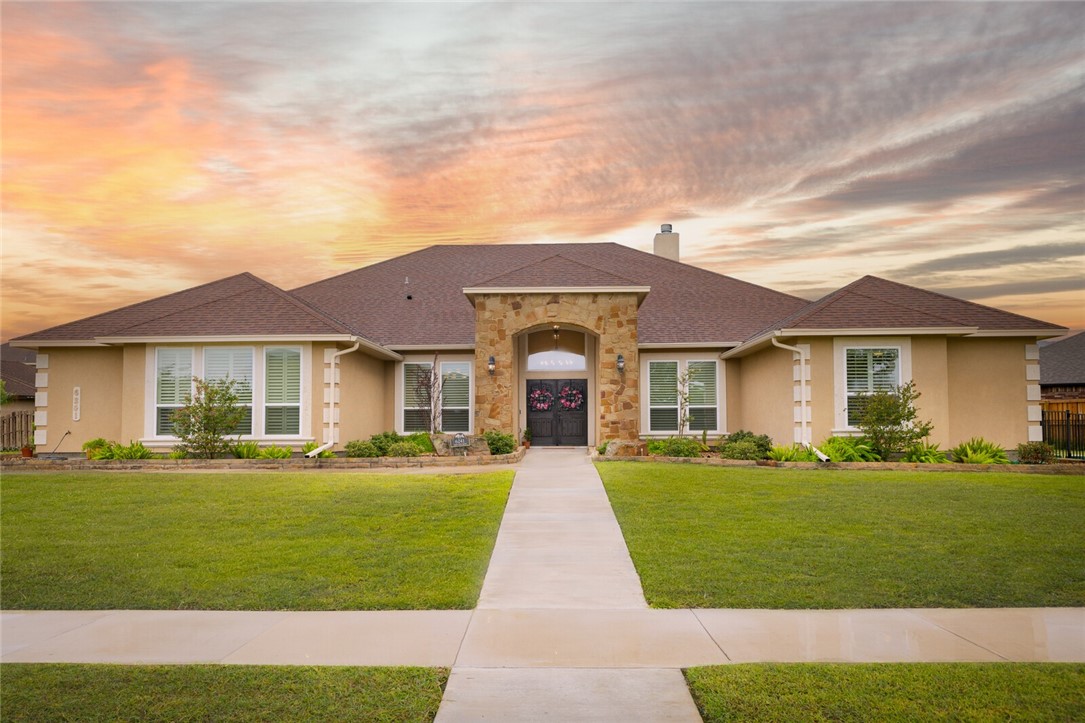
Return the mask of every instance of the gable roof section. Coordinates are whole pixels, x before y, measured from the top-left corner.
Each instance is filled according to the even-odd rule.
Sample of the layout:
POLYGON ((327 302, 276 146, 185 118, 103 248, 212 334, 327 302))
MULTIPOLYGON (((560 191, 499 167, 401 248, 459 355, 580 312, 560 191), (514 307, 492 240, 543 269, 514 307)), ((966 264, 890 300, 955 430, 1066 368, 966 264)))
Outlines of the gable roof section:
POLYGON ((23 361, 6 358, 0 358, 0 378, 4 380, 5 391, 14 398, 34 398, 37 390, 35 377, 36 373, 35 367, 23 361))
POLYGON ((247 272, 234 276, 20 337, 14 341, 28 344, 69 343, 104 343, 138 339, 234 336, 352 336, 350 328, 271 284, 247 272))
POLYGON ((895 329, 968 330, 972 333, 996 332, 1058 332, 1063 327, 994 308, 872 276, 866 276, 809 305, 772 326, 776 330, 797 330, 864 329, 891 330, 895 329))
POLYGON ((1040 361, 1041 385, 1085 385, 1085 333, 1078 333, 1073 336, 1040 346, 1040 361))
POLYGON ((639 310, 638 339, 642 345, 733 345, 774 321, 808 304, 805 300, 613 243, 586 243, 582 244, 485 245, 434 246, 293 290, 292 294, 322 309, 333 309, 340 319, 378 342, 393 348, 429 346, 474 346, 475 327, 474 308, 463 289, 479 288, 534 287, 544 280, 547 287, 562 288, 588 280, 591 286, 617 284, 651 289, 639 310), (566 279, 550 270, 568 272, 566 279))

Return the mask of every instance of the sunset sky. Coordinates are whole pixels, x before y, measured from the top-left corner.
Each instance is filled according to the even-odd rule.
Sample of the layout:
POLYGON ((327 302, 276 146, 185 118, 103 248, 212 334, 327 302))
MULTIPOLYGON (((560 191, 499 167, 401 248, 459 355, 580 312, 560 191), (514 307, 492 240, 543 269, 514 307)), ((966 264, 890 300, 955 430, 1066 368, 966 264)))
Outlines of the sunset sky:
POLYGON ((2 339, 247 270, 286 289, 433 244, 614 241, 648 251, 661 222, 681 233, 683 261, 811 299, 870 273, 1076 328, 1085 326, 1085 3, 493 3, 5 2, 2 12, 2 339))

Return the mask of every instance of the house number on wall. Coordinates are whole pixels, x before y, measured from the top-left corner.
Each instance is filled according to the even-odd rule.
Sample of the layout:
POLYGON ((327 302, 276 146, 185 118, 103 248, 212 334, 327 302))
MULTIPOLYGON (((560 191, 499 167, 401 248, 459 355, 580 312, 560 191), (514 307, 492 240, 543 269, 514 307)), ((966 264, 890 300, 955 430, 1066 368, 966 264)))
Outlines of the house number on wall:
POLYGON ((73 388, 72 411, 72 421, 80 421, 81 388, 77 386, 73 388))

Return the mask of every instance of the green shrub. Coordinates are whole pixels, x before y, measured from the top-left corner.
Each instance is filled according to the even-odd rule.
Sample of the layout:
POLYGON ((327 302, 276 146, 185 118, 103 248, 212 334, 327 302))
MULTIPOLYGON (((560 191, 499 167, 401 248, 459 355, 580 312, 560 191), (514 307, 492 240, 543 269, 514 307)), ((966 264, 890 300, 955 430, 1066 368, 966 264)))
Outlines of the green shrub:
POLYGON ((183 459, 187 458, 187 454, 183 450, 175 449, 168 453, 167 458, 170 459, 183 459))
POLYGON ((921 442, 909 448, 905 453, 902 459, 906 462, 928 464, 947 463, 947 458, 946 453, 940 449, 938 444, 929 444, 925 442, 921 442))
POLYGON ((92 458, 96 460, 120 460, 143 459, 150 459, 155 457, 154 453, 149 450, 140 441, 133 441, 127 446, 114 442, 109 442, 104 446, 99 448, 92 458))
POLYGON ((394 431, 389 431, 376 434, 371 437, 369 441, 376 446, 380 454, 377 456, 388 456, 390 446, 403 440, 403 437, 394 431))
POLYGON ((1019 461, 1024 464, 1049 464, 1053 462, 1056 456, 1055 450, 1049 443, 1042 442, 1032 442, 1019 444, 1016 449, 1017 456, 1019 461))
POLYGON ((877 461, 881 459, 863 437, 829 437, 816 447, 833 462, 854 462, 877 461))
POLYGON ((720 445, 719 452, 720 456, 725 459, 746 460, 757 460, 764 459, 767 453, 772 448, 762 450, 762 446, 752 440, 749 439, 732 442, 727 442, 720 445))
POLYGON ((760 452, 760 457, 729 457, 736 459, 764 459, 773 446, 772 439, 767 435, 756 435, 752 432, 740 430, 720 438, 721 456, 723 447, 729 444, 744 442, 754 443, 760 452))
POLYGON ((973 438, 949 450, 954 462, 968 464, 1008 464, 1009 460, 1003 448, 982 438, 973 438))
POLYGON ((495 430, 488 430, 482 435, 486 442, 492 455, 509 454, 515 450, 516 444, 515 439, 512 435, 499 432, 495 430))
MULTIPOLYGON (((320 446, 314 441, 303 443, 302 450, 302 455, 306 454, 316 449, 320 446)), ((337 455, 330 449, 327 449, 320 452, 317 456, 321 458, 333 458, 337 455)))
POLYGON ((596 447, 596 451, 600 456, 605 455, 609 442, 603 442, 596 447))
POLYGON ((388 453, 384 456, 395 457, 416 457, 420 455, 420 450, 418 446, 412 442, 403 440, 392 444, 388 447, 388 453))
POLYGON ((248 410, 241 406, 237 380, 231 378, 210 381, 193 377, 194 392, 185 396, 185 405, 172 413, 173 431, 180 440, 177 447, 184 450, 189 456, 208 459, 227 456, 231 446, 228 436, 240 434, 238 430, 248 410))
MULTIPOLYGON (((261 451, 259 445, 256 441, 246 441, 244 442, 239 442, 233 445, 230 450, 234 457, 241 459, 254 459, 259 458, 261 451)), ((178 450, 183 453, 185 450, 178 450)))
POLYGON ((110 442, 104 438, 98 437, 84 442, 81 449, 86 453, 88 458, 94 458, 97 451, 104 447, 108 446, 110 442))
POLYGON ((414 444, 418 447, 421 453, 436 453, 430 435, 426 432, 416 432, 404 438, 404 439, 414 444))
POLYGON ((917 421, 918 413, 914 406, 920 395, 912 381, 899 387, 893 392, 877 392, 863 397, 863 410, 857 427, 861 430, 871 449, 883 459, 894 453, 903 452, 928 437, 933 429, 933 424, 929 421, 923 422, 917 421))
POLYGON ((784 462, 814 462, 818 461, 816 454, 811 450, 799 444, 795 444, 788 446, 774 446, 767 455, 768 459, 784 462))
POLYGON ((372 458, 381 457, 380 449, 371 441, 365 440, 352 440, 345 445, 346 457, 372 458))
POLYGON ((655 440, 648 442, 648 450, 650 454, 667 457, 699 457, 704 449, 700 442, 694 438, 688 437, 671 437, 663 440, 655 440))
POLYGON ((259 456, 262 459, 287 459, 291 458, 293 453, 291 448, 283 446, 283 447, 273 445, 268 447, 261 449, 259 456))

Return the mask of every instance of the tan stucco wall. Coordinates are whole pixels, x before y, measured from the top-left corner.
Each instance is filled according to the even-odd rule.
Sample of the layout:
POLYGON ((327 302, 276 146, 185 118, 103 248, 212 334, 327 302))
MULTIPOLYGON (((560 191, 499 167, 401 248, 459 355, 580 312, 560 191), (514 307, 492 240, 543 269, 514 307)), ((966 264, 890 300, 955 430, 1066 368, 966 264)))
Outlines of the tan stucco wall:
POLYGON ((917 336, 911 338, 912 370, 912 378, 918 391, 921 395, 916 405, 919 421, 932 421, 934 426, 929 440, 946 448, 949 442, 951 427, 949 370, 947 338, 942 336, 917 336))
POLYGON ((637 342, 637 294, 612 292, 608 293, 524 294, 481 294, 476 296, 475 405, 475 430, 479 433, 490 429, 517 434, 515 411, 520 382, 516 361, 515 340, 519 333, 556 324, 587 331, 597 338, 597 360, 589 373, 595 376, 596 393, 591 403, 596 417, 595 440, 589 439, 591 445, 610 439, 639 440, 639 366, 637 342), (618 375, 615 359, 619 353, 625 357, 625 373, 618 375), (495 356, 496 372, 491 377, 486 367, 490 355, 495 356))
POLYGON ((145 433, 145 416, 144 391, 146 387, 147 347, 143 344, 134 344, 123 347, 122 387, 125 391, 121 400, 121 429, 119 441, 140 439, 145 433))
POLYGON ((948 445, 955 445, 976 435, 1011 449, 1028 438, 1026 362, 1026 343, 1036 343, 1034 339, 964 339, 947 340, 949 401, 948 445))
POLYGON ((787 445, 793 442, 794 417, 792 353, 772 346, 736 360, 728 360, 726 366, 741 365, 741 386, 728 386, 728 397, 740 397, 738 419, 729 419, 728 428, 731 433, 741 428, 758 434, 768 434, 776 444, 787 445))
POLYGON ((38 427, 47 431, 46 442, 38 445, 38 452, 80 452, 83 442, 98 437, 129 443, 122 435, 122 401, 124 354, 122 348, 40 348, 37 353, 48 355, 48 368, 40 371, 47 374, 48 385, 38 389, 48 393, 48 407, 37 407, 37 411, 47 411, 47 423, 38 427), (80 420, 73 421, 73 390, 76 386, 80 388, 80 420), (72 432, 61 441, 66 430, 72 432))
POLYGON ((797 344, 809 346, 809 382, 807 391, 810 408, 810 439, 813 445, 832 435, 835 418, 834 381, 834 348, 832 339, 823 337, 801 338, 797 344))
MULTIPOLYGON (((393 429, 394 421, 386 417, 390 399, 394 393, 394 385, 388 374, 388 368, 395 366, 393 362, 381 360, 360 351, 339 357, 340 375, 340 426, 339 443, 336 448, 341 449, 349 441, 369 438, 375 434, 393 429)), ((319 398, 323 401, 323 391, 319 398)))

